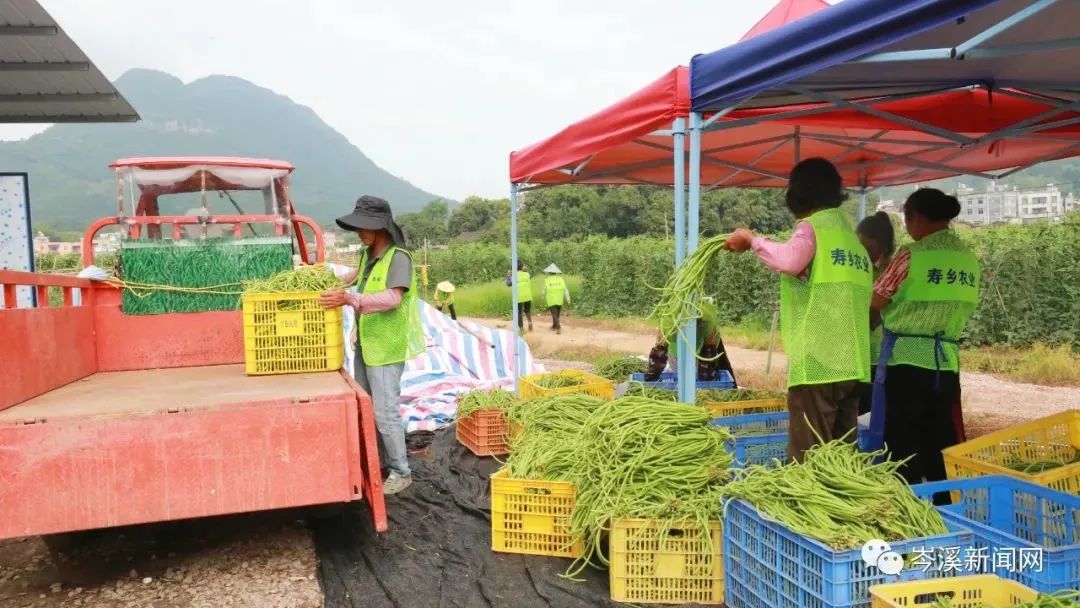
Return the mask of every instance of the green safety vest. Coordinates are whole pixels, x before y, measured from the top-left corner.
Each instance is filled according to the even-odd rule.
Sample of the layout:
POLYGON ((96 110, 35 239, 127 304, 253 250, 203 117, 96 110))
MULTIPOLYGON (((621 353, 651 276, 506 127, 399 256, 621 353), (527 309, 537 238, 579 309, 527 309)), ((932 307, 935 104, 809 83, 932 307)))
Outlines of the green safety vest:
POLYGON ((546 303, 547 307, 560 306, 564 304, 566 284, 562 276, 554 275, 545 279, 546 303))
POLYGON ((980 269, 976 256, 952 229, 945 229, 917 241, 908 247, 911 255, 908 274, 890 303, 882 312, 883 324, 887 330, 898 334, 888 365, 910 365, 932 370, 959 371, 959 348, 956 342, 960 338, 968 320, 978 306, 980 269), (934 335, 940 335, 943 340, 934 340, 934 335))
POLYGON ((810 269, 809 281, 805 282, 786 274, 781 274, 781 325, 783 342, 788 359, 788 386, 823 384, 851 380, 869 381, 870 360, 869 313, 872 285, 872 265, 850 222, 838 208, 818 212, 807 218, 815 233, 816 250, 810 269))
POLYGON ((437 293, 443 294, 441 298, 440 297, 441 302, 445 305, 453 305, 455 301, 455 293, 445 292, 440 291, 437 293))
MULTIPOLYGON (((413 266, 409 289, 403 295, 400 305, 392 310, 369 314, 358 315, 358 342, 365 364, 371 366, 385 366, 406 361, 425 351, 424 337, 419 315, 419 307, 416 295, 417 289, 417 275, 413 266)), ((375 264, 363 288, 363 294, 374 294, 386 290, 386 281, 391 261, 398 248, 392 245, 375 264)), ((367 251, 361 255, 360 265, 361 271, 367 266, 367 251)), ((405 254, 412 260, 410 253, 402 249, 405 254)))
POLYGON ((533 298, 531 282, 531 277, 529 273, 524 271, 517 271, 517 278, 518 285, 517 289, 518 299, 519 303, 531 302, 533 298))

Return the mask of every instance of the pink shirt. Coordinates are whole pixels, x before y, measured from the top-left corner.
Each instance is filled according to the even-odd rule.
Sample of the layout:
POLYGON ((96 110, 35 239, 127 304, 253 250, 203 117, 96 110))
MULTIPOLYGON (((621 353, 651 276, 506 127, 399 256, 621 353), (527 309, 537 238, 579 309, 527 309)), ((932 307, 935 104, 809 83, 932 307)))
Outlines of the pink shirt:
POLYGON ((808 274, 807 270, 814 257, 816 250, 816 240, 812 226, 808 222, 800 221, 796 226, 790 239, 785 243, 779 243, 772 241, 765 237, 755 237, 752 242, 751 247, 754 252, 765 265, 774 271, 801 278, 808 274))
POLYGON ((402 294, 400 289, 395 288, 386 290, 372 294, 359 294, 350 292, 346 294, 347 305, 351 306, 359 314, 369 314, 391 310, 399 306, 402 300, 402 294))

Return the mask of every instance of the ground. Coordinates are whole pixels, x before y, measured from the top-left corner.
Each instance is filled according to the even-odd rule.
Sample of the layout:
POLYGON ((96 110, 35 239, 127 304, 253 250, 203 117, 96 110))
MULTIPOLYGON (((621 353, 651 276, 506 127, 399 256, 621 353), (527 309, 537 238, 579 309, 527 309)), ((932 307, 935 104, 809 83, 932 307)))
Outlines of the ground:
MULTIPOLYGON (((320 608, 324 601, 317 579, 313 540, 301 520, 306 511, 245 515, 102 531, 66 544, 51 540, 52 552, 41 538, 0 541, 0 603, 1 607, 204 608, 320 608)), ((1080 406, 1080 390, 1013 383, 985 374, 965 373, 962 378, 965 415, 969 434, 973 436, 1080 406)), ((528 340, 549 370, 585 366, 580 362, 563 360, 575 353, 597 354, 609 351, 645 355, 653 343, 653 335, 613 329, 610 324, 571 317, 564 320, 562 336, 548 332, 540 318, 528 340)), ((786 362, 782 353, 773 353, 768 378, 765 373, 770 356, 765 352, 728 346, 728 351, 741 383, 752 386, 778 386, 783 382, 786 362)))

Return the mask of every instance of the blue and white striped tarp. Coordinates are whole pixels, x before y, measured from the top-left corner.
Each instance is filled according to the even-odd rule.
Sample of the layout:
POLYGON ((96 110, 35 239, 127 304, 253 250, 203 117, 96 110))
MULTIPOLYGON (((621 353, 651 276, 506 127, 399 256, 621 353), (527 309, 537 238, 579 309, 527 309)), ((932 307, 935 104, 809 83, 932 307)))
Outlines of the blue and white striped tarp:
MULTIPOLYGON (((422 430, 432 431, 445 426, 454 420, 457 395, 479 388, 503 387, 513 390, 514 332, 491 328, 467 321, 454 321, 425 302, 418 301, 426 346, 426 352, 407 362, 402 378, 401 413, 407 432, 422 430)), ((352 371, 354 351, 350 338, 354 321, 353 311, 345 306, 346 369, 352 371)), ((524 349, 524 375, 545 371, 537 364, 524 340, 517 340, 524 349)))

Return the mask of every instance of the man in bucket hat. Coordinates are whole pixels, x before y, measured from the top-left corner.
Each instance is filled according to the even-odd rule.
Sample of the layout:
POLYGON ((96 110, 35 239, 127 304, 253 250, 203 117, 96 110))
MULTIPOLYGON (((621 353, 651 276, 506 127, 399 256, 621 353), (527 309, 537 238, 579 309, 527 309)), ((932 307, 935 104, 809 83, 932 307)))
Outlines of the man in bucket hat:
POLYGON ((353 375, 360 386, 371 395, 376 426, 379 433, 380 456, 391 472, 383 484, 384 495, 396 494, 411 484, 404 428, 400 416, 400 382, 406 361, 423 352, 424 344, 417 300, 417 278, 410 253, 406 249, 402 231, 394 221, 389 203, 381 198, 365 195, 357 200, 353 212, 335 220, 341 228, 357 233, 366 248, 361 256, 359 268, 350 271, 343 279, 348 283, 357 280, 357 293, 349 293, 342 289, 328 291, 321 296, 321 303, 327 309, 348 305, 356 311, 357 336, 353 375))

